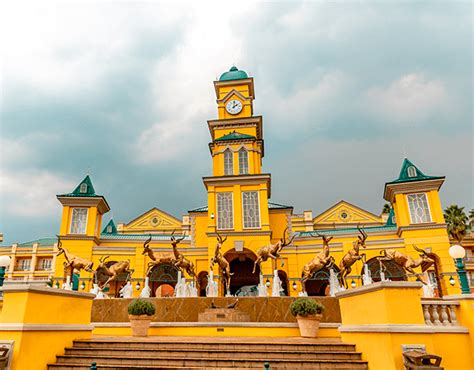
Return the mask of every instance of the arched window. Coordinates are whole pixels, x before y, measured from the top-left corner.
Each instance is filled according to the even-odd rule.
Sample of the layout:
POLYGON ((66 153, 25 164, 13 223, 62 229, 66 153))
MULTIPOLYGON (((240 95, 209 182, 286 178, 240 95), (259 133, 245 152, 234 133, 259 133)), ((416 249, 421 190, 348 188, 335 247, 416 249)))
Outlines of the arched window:
POLYGON ((80 186, 80 193, 87 193, 87 185, 86 183, 82 183, 80 186))
POLYGON ((246 149, 245 148, 241 148, 239 151, 239 174, 248 174, 248 153, 246 149))
POLYGON ((411 177, 415 177, 417 176, 417 172, 415 167, 413 166, 409 166, 407 170, 408 174, 408 177, 413 178, 411 177))
POLYGON ((231 150, 230 149, 226 149, 224 152, 224 175, 233 175, 233 154, 231 150))

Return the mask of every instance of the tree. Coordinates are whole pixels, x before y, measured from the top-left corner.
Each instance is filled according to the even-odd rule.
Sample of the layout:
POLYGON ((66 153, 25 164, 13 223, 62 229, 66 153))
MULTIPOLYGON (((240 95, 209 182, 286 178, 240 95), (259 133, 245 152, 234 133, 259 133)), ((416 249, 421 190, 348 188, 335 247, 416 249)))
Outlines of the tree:
POLYGON ((460 207, 456 205, 451 205, 444 210, 444 214, 445 220, 447 224, 447 229, 450 236, 460 244, 466 233, 468 218, 464 211, 464 207, 460 207))
POLYGON ((385 203, 383 207, 382 214, 386 214, 390 213, 391 207, 389 203, 385 203))
POLYGON ((471 209, 469 213, 469 219, 470 223, 469 221, 471 227, 471 231, 472 231, 472 227, 474 223, 474 209, 471 209))

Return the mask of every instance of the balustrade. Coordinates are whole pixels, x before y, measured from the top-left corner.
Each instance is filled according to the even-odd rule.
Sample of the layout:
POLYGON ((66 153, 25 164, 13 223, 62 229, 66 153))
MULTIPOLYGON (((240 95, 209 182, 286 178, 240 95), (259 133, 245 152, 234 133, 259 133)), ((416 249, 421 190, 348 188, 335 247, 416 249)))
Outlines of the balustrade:
POLYGON ((457 326, 458 324, 456 315, 455 311, 456 307, 460 305, 459 301, 429 300, 422 300, 422 304, 425 323, 432 326, 457 326))

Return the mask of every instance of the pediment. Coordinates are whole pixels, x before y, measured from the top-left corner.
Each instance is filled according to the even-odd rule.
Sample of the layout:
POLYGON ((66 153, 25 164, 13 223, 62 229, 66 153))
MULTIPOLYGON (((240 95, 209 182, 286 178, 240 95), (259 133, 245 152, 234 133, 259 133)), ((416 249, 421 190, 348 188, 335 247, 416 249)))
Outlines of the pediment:
POLYGON ((342 200, 331 207, 313 219, 313 225, 320 224, 318 225, 325 224, 360 224, 364 225, 369 224, 382 224, 384 223, 381 217, 374 214, 348 202, 342 200))
POLYGON ((225 103, 233 97, 236 96, 241 100, 244 101, 251 100, 251 98, 245 96, 237 90, 235 89, 233 89, 227 93, 222 99, 218 100, 218 103, 225 103))
POLYGON ((171 231, 175 229, 181 229, 182 225, 181 221, 173 216, 155 207, 154 207, 131 221, 123 227, 123 232, 150 232, 171 231))

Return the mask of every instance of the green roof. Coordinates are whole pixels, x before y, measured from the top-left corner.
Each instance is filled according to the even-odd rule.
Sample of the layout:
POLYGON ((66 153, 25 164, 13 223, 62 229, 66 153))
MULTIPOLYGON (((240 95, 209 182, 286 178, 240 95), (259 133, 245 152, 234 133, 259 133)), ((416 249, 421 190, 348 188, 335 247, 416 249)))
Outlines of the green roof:
POLYGON ((113 220, 112 218, 104 228, 102 231, 102 234, 115 234, 117 233, 117 229, 115 224, 113 220), (110 228, 110 231, 107 230, 110 228))
MULTIPOLYGON (((154 240, 167 240, 165 241, 171 240, 171 234, 117 234, 113 234, 101 233, 100 239, 126 240, 141 240, 145 241, 146 240, 151 236, 153 241, 154 240)), ((185 240, 190 240, 190 236, 185 234, 184 239, 185 240)))
POLYGON ((18 247, 32 247, 34 243, 35 244, 39 244, 41 246, 52 246, 57 242, 57 238, 55 237, 44 237, 46 238, 41 238, 27 242, 18 244, 18 247))
POLYGON ((71 193, 63 194, 59 196, 80 197, 93 197, 100 196, 96 194, 90 178, 88 174, 71 193))
POLYGON ((225 81, 234 80, 245 79, 249 78, 246 72, 242 70, 239 70, 236 66, 232 66, 228 72, 225 72, 220 76, 219 81, 225 81))
POLYGON ((433 176, 427 176, 420 170, 409 160, 405 157, 398 179, 390 182, 388 184, 408 182, 414 181, 418 181, 436 179, 441 179, 445 177, 433 176))
POLYGON ((393 206, 390 210, 388 218, 385 226, 396 226, 396 222, 394 212, 393 206))
POLYGON ((268 202, 268 208, 271 209, 285 209, 292 208, 294 207, 286 205, 270 202, 268 202))
POLYGON ((215 139, 215 141, 224 141, 237 140, 252 139, 256 139, 256 137, 254 136, 241 133, 234 131, 228 134, 218 138, 219 139, 215 139))
MULTIPOLYGON (((324 235, 341 235, 358 233, 359 232, 358 228, 339 228, 335 229, 325 230, 319 232, 324 232, 324 235)), ((393 226, 383 225, 385 226, 366 227, 362 229, 368 234, 372 233, 397 231, 397 225, 393 226)), ((304 237, 318 237, 317 233, 312 231, 305 232, 299 232, 297 236, 301 238, 304 237)))
POLYGON ((203 207, 199 207, 195 209, 190 210, 187 212, 207 212, 208 210, 208 206, 201 206, 203 207))

